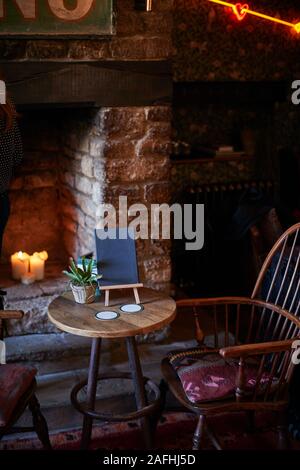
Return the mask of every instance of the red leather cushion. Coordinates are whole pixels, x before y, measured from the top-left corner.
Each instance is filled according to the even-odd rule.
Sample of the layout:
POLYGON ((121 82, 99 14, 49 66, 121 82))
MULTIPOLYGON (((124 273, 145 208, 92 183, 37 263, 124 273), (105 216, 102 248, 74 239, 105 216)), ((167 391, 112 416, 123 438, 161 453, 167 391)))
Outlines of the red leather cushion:
MULTIPOLYGON (((237 361, 229 360, 224 360, 218 353, 198 350, 193 350, 170 355, 169 358, 171 363, 177 372, 188 399, 194 403, 224 399, 234 396, 236 386, 236 382, 238 367, 237 361)), ((255 387, 258 368, 256 364, 246 364, 244 368, 245 372, 245 390, 249 392, 255 387)), ((263 388, 268 383, 270 376, 265 371, 260 380, 260 384, 263 388)), ((276 384, 277 380, 274 377, 272 385, 276 384)))
POLYGON ((30 386, 37 372, 33 367, 27 367, 16 364, 7 364, 5 365, 0 365, 0 427, 4 427, 8 422, 20 398, 30 386))

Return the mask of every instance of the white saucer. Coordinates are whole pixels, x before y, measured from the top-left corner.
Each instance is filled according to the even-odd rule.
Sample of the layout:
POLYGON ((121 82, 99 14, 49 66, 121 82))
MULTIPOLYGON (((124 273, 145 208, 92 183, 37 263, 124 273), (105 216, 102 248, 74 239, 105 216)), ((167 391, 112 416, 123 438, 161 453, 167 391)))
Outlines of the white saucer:
POLYGON ((121 306, 120 309, 123 313, 131 314, 140 312, 145 308, 141 305, 137 304, 125 304, 121 306))
POLYGON ((119 315, 117 312, 113 311, 102 311, 95 314, 95 318, 99 320, 113 320, 119 317, 119 315))

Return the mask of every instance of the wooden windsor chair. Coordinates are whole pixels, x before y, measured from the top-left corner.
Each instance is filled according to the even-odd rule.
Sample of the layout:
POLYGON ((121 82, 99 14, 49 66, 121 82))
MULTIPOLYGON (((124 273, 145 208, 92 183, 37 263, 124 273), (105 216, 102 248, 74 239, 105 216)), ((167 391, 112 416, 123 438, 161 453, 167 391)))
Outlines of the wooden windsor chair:
MULTIPOLYGON (((45 449, 50 450, 51 448, 47 424, 45 419, 41 412, 39 403, 35 393, 37 384, 35 378, 37 370, 32 367, 16 364, 0 364, 0 441, 4 435, 20 432, 27 432, 36 431, 37 434, 45 449), (14 425, 28 406, 32 414, 33 423, 33 427, 18 427, 14 425)), ((7 320, 16 319, 21 319, 24 314, 22 311, 16 311, 4 310, 3 299, 5 292, 0 290, 0 340, 3 341, 3 322, 7 320)))
POLYGON ((287 447, 286 412, 288 404, 288 390, 295 367, 293 359, 300 330, 300 320, 298 316, 300 305, 300 272, 299 268, 300 256, 300 223, 285 232, 275 244, 265 260, 253 291, 251 298, 235 297, 203 299, 185 299, 177 302, 177 307, 192 311, 195 317, 197 348, 172 353, 162 360, 162 373, 170 389, 180 403, 199 417, 193 440, 193 450, 199 449, 205 431, 216 448, 221 449, 220 443, 207 424, 207 417, 225 412, 245 411, 249 418, 250 423, 254 424, 254 415, 256 411, 270 411, 278 413, 279 448, 287 447), (208 346, 200 325, 202 309, 212 313, 213 344, 208 346))

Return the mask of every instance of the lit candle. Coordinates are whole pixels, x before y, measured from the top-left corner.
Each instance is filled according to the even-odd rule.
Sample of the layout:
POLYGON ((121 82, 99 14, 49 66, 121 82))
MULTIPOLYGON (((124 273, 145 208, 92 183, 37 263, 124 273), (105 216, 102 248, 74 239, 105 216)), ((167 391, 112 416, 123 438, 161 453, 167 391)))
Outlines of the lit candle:
POLYGON ((31 257, 30 255, 30 272, 34 277, 36 281, 44 279, 45 266, 45 262, 48 258, 48 253, 45 251, 39 253, 35 252, 31 257))
POLYGON ((24 252, 20 251, 10 256, 12 257, 11 258, 12 278, 16 280, 20 280, 22 276, 29 272, 29 262, 30 258, 28 254, 24 252))

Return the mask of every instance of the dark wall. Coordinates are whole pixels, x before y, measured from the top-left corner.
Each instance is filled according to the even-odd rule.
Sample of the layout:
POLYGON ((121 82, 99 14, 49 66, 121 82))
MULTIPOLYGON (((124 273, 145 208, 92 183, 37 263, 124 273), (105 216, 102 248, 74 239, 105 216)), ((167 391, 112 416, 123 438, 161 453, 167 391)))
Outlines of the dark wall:
MULTIPOLYGON (((280 149, 290 147, 296 155, 300 154, 300 118, 299 107, 292 104, 290 96, 290 84, 286 82, 260 82, 208 83, 199 82, 195 83, 178 83, 175 87, 175 94, 173 120, 173 133, 175 141, 183 141, 188 143, 194 148, 212 148, 222 145, 231 145, 238 151, 254 152, 254 164, 250 166, 255 170, 252 176, 278 179, 278 164, 277 159, 280 149)), ((215 164, 211 163, 208 171, 197 173, 199 181, 205 182, 244 179, 249 179, 249 172, 244 169, 249 167, 244 165, 241 167, 233 163, 215 164)), ((204 155, 199 150, 199 157, 204 155)))
MULTIPOLYGON (((242 22, 238 22, 231 10, 205 0, 174 0, 174 27, 173 31, 175 92, 174 99, 174 140, 183 141, 197 147, 203 146, 210 148, 221 145, 233 145, 236 150, 245 150, 244 137, 253 139, 255 148, 254 162, 250 169, 253 177, 271 177, 279 180, 279 167, 278 156, 281 149, 289 147, 297 157, 300 153, 300 107, 291 103, 291 81, 300 78, 300 36, 291 28, 271 23, 248 15, 242 22)), ((212 162, 207 169, 191 172, 199 182, 216 181, 227 181, 249 178, 249 165, 239 165, 234 162, 221 164, 212 162)), ((300 2, 289 0, 249 0, 248 3, 252 9, 296 23, 300 20, 300 2)), ((186 170, 182 167, 176 171, 176 179, 186 180, 186 170)))
MULTIPOLYGON (((211 3, 207 0, 175 0, 174 23, 175 21, 174 34, 175 56, 174 71, 175 81, 215 80, 280 80, 300 77, 300 35, 290 28, 265 21, 248 15, 242 22, 237 21, 230 9, 211 3)), ((296 23, 300 21, 300 3, 294 0, 249 0, 248 3, 252 9, 296 23)))

